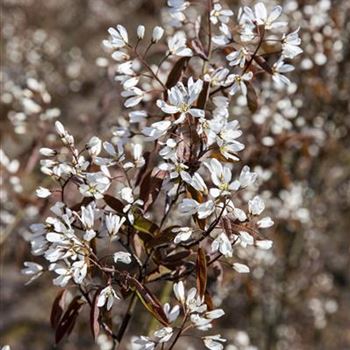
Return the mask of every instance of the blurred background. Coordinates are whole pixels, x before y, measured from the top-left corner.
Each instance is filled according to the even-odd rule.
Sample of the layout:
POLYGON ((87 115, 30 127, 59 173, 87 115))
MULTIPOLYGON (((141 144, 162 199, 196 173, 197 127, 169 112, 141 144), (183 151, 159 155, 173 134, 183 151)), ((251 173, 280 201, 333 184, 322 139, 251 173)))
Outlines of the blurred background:
MULTIPOLYGON (((260 191, 267 200, 268 209, 276 224, 272 237, 275 243, 272 251, 264 254, 240 252, 242 258, 250 258, 252 272, 248 277, 235 274, 224 275, 220 287, 215 290, 217 301, 223 303, 227 314, 214 330, 229 339, 227 350, 309 349, 342 350, 350 349, 350 155, 350 2, 346 0, 281 0, 291 31, 300 26, 304 52, 295 62, 296 70, 291 75, 292 84, 287 90, 271 92, 269 76, 260 81, 259 108, 252 116, 244 99, 238 98, 232 112, 233 117, 241 122, 247 148, 243 153, 243 164, 248 164, 260 173, 260 191)), ((49 311, 57 290, 47 276, 28 286, 24 285, 27 279, 19 273, 24 261, 32 260, 27 239, 29 225, 46 215, 47 203, 35 197, 35 189, 47 181, 39 169, 38 148, 54 144, 53 121, 58 117, 82 146, 93 134, 108 140, 111 127, 116 125, 122 112, 119 94, 120 88, 113 80, 106 54, 101 45, 108 27, 121 23, 133 32, 140 23, 150 29, 161 21, 164 0, 3 0, 1 12, 1 182, 1 233, 0 238, 1 260, 1 300, 0 345, 10 344, 13 350, 30 350, 53 349, 54 336, 49 324, 49 311), (28 78, 35 78, 40 83, 28 82, 28 78)), ((100 338, 96 345, 89 334, 87 318, 82 317, 70 338, 56 348, 65 350, 86 349, 108 349, 108 340, 100 338)), ((150 320, 141 312, 129 334, 144 334, 143 323, 150 320)), ((254 5, 253 1, 225 1, 237 13, 240 5, 254 5)), ((200 344, 180 343, 179 348, 200 349, 200 344)), ((277 2, 264 1, 269 8, 277 2)))

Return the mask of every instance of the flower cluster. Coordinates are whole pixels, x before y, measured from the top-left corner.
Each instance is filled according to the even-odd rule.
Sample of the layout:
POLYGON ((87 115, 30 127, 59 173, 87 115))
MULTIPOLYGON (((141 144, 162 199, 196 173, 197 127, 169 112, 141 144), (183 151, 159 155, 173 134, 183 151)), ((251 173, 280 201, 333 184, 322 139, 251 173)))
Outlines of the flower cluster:
MULTIPOLYGON (((37 196, 53 201, 52 214, 45 221, 31 226, 32 234, 30 239, 33 255, 42 256, 48 261, 48 270, 55 274, 54 284, 64 288, 74 285, 77 290, 65 313, 77 313, 86 303, 94 310, 91 314, 94 338, 102 330, 115 341, 121 342, 137 297, 162 327, 150 335, 134 339, 134 349, 172 348, 183 334, 193 329, 211 331, 213 322, 224 315, 224 311, 214 307, 207 286, 210 267, 224 261, 230 264, 235 272, 244 274, 250 272, 249 261, 243 263, 235 253, 237 248, 252 246, 259 250, 271 249, 272 242, 259 231, 272 227, 274 221, 268 216, 261 217, 265 207, 263 199, 255 193, 257 173, 248 166, 240 164, 241 154, 245 148, 243 133, 230 108, 238 96, 244 98, 252 110, 258 102, 254 84, 265 71, 277 86, 289 85, 290 81, 286 74, 294 69, 287 61, 301 53, 298 29, 290 33, 280 31, 286 24, 278 20, 283 10, 278 5, 269 12, 262 3, 241 9, 235 21, 233 11, 216 2, 207 11, 208 39, 202 40, 197 24, 187 32, 178 30, 178 25, 188 20, 190 3, 182 1, 169 1, 167 28, 156 26, 149 32, 140 24, 136 30, 136 42, 132 41, 126 28, 120 24, 108 30, 109 38, 103 42, 113 61, 110 68, 122 88, 121 95, 124 99, 124 115, 112 130, 111 140, 105 141, 94 135, 81 147, 59 120, 54 124, 62 146, 41 148, 41 171, 55 181, 56 187, 38 187, 37 196), (121 331, 116 335, 106 321, 116 302, 129 298, 130 302, 128 311, 120 326, 121 331), (171 281, 178 305, 161 304, 149 283, 171 281), (189 285, 191 276, 196 277, 197 287, 185 291, 183 280, 189 285), (157 47, 162 50, 163 58, 156 63, 151 53, 157 47), (266 49, 277 44, 279 48, 277 56, 266 49), (180 309, 183 318, 179 324, 180 309)), ((56 325, 56 340, 60 340, 74 324, 76 317, 67 319, 63 316, 56 325)), ((225 339, 215 334, 201 337, 208 349, 222 349, 225 339)), ((34 279, 43 274, 45 269, 37 263, 27 262, 23 272, 34 279)))

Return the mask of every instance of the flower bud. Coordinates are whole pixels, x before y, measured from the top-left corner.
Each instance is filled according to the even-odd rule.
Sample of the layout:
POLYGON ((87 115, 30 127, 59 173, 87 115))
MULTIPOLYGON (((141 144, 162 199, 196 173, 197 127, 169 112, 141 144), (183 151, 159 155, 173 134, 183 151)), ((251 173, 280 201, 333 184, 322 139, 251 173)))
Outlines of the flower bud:
POLYGON ((137 35, 138 39, 142 40, 144 37, 145 31, 145 27, 143 25, 139 25, 137 28, 137 35))
POLYGON ((156 43, 157 42, 161 39, 164 33, 164 29, 162 27, 158 26, 157 26, 155 27, 154 27, 152 35, 152 42, 156 43))

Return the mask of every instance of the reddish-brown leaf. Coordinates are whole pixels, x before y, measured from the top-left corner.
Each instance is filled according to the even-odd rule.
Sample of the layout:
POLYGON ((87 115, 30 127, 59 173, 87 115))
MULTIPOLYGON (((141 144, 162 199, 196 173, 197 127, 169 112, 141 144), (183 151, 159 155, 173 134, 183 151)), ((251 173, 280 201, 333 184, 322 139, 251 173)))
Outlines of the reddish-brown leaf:
POLYGON ((50 318, 51 327, 55 330, 59 322, 64 311, 65 303, 65 299, 67 291, 68 290, 64 289, 59 291, 52 305, 51 313, 50 318))
POLYGON ((99 321, 100 309, 97 305, 98 297, 100 293, 100 289, 98 289, 94 295, 93 299, 92 300, 92 304, 90 310, 90 328, 94 339, 96 339, 99 333, 100 329, 99 321))
POLYGON ((170 325, 166 315, 160 302, 154 294, 145 286, 144 286, 136 279, 134 277, 128 276, 128 281, 131 286, 134 287, 138 297, 147 310, 162 324, 166 326, 170 325))
POLYGON ((76 296, 71 302, 59 323, 56 329, 55 338, 56 345, 57 344, 62 340, 64 336, 69 335, 72 330, 73 329, 80 310, 82 306, 84 303, 81 298, 80 296, 76 296))
POLYGON ((170 242, 173 241, 173 240, 176 235, 175 231, 174 233, 173 230, 175 228, 180 226, 171 226, 160 232, 151 240, 147 243, 147 247, 149 248, 153 248, 170 242))
POLYGON ((82 201, 76 204, 71 207, 71 210, 75 211, 79 211, 81 208, 81 206, 86 206, 93 201, 93 198, 91 197, 84 197, 82 201))
POLYGON ((210 311, 214 309, 214 306, 212 298, 208 291, 205 291, 204 299, 205 303, 207 306, 207 310, 210 311))
POLYGON ((200 40, 196 39, 192 40, 191 39, 190 46, 195 53, 195 54, 201 58, 205 61, 208 61, 208 57, 206 53, 200 40))
POLYGON ((174 254, 175 253, 173 253, 164 257, 163 256, 159 263, 171 269, 174 269, 178 267, 179 266, 184 264, 184 259, 188 257, 191 253, 191 251, 189 250, 183 250, 181 251, 174 254))
POLYGON ((273 70, 272 69, 266 60, 261 56, 254 56, 253 58, 256 63, 269 74, 273 74, 273 70))
POLYGON ((136 178, 135 187, 139 185, 143 179, 146 173, 147 168, 150 161, 151 156, 150 158, 151 153, 149 151, 145 152, 143 156, 145 160, 145 164, 140 168, 136 178))
POLYGON ((119 213, 123 213, 123 210, 124 206, 122 202, 116 198, 110 195, 106 194, 104 196, 104 200, 108 206, 115 210, 115 211, 119 213))
POLYGON ((254 87, 250 82, 246 82, 247 88, 247 98, 248 106, 249 110, 253 113, 256 112, 256 111, 258 107, 258 100, 257 95, 255 91, 254 87))
POLYGON ((196 264, 197 270, 197 280, 196 278, 197 284, 197 289, 200 296, 203 297, 205 293, 206 289, 207 281, 207 261, 205 252, 202 248, 198 248, 198 252, 196 264))
POLYGON ((210 86, 209 82, 205 81, 204 80, 203 88, 198 98, 197 103, 197 108, 201 109, 205 109, 206 104, 209 94, 209 86, 210 86))
POLYGON ((156 200, 161 190, 162 184, 165 177, 167 173, 164 171, 159 170, 161 171, 157 171, 153 176, 151 173, 147 174, 143 180, 140 186, 140 197, 144 202, 144 212, 147 212, 149 210, 156 200))
POLYGON ((182 57, 176 62, 169 74, 167 79, 166 84, 167 89, 169 89, 174 86, 175 86, 178 81, 180 80, 182 73, 186 66, 190 58, 188 57, 182 57))

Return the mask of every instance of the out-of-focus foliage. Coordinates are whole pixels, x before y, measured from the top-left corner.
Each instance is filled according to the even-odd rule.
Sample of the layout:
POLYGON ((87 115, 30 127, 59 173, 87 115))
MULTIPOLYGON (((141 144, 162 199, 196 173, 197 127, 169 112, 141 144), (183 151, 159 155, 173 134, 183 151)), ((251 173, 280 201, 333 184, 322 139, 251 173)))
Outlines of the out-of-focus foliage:
MULTIPOLYGON (((216 326, 216 331, 229 339, 227 349, 346 349, 350 347, 349 327, 350 247, 349 233, 350 221, 350 156, 349 152, 350 36, 349 20, 350 6, 347 1, 314 0, 302 1, 286 0, 281 3, 293 29, 299 27, 304 53, 298 57, 297 69, 292 75, 293 84, 287 89, 271 93, 271 80, 262 81, 258 109, 252 114, 247 107, 245 99, 238 97, 232 113, 240 122, 245 136, 243 162, 260 174, 261 190, 276 224, 273 232, 274 250, 248 257, 246 249, 238 252, 243 260, 249 257, 251 272, 249 276, 226 276, 215 291, 216 303, 222 301, 227 314, 216 326)), ((13 349, 50 349, 53 342, 53 333, 49 327, 48 312, 55 294, 50 279, 42 278, 25 288, 25 278, 19 274, 24 261, 31 260, 27 242, 29 224, 47 214, 48 201, 35 198, 35 190, 38 185, 46 186, 45 179, 39 170, 39 148, 56 143, 53 133, 53 122, 58 116, 82 147, 92 135, 109 139, 111 127, 116 126, 121 112, 120 86, 113 81, 113 72, 106 67, 108 62, 101 46, 107 28, 118 23, 134 28, 140 23, 152 27, 160 22, 162 1, 62 0, 4 0, 2 6, 1 83, 1 234, 1 303, 0 344, 11 344, 13 349)), ((86 330, 89 325, 81 321, 62 349, 107 349, 108 341, 101 336, 96 346, 86 330)), ((142 333, 149 319, 145 315, 135 320, 132 332, 142 333)), ((227 0, 227 4, 236 14, 241 2, 227 0)), ((179 346, 197 348, 183 339, 179 346)), ((277 4, 271 0, 264 2, 269 6, 277 4)), ((245 1, 243 5, 252 5, 253 1, 245 1)))

